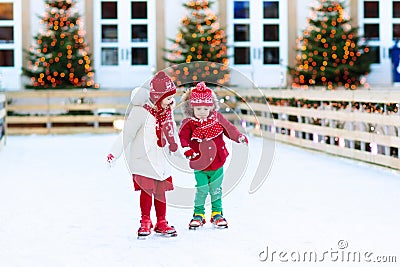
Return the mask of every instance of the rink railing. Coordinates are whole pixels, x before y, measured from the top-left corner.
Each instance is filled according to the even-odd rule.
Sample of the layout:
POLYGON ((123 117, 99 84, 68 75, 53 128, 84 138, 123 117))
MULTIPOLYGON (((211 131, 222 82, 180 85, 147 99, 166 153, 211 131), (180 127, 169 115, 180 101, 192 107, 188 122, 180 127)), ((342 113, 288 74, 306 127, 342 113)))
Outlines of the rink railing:
MULTIPOLYGON (((259 90, 241 89, 236 92, 217 91, 219 98, 228 101, 234 94, 245 101, 230 103, 229 107, 235 108, 241 117, 241 121, 237 120, 237 114, 226 114, 227 118, 251 129, 253 133, 287 143, 344 157, 352 158, 393 168, 400 170, 399 148, 400 116, 399 111, 400 93, 395 90, 388 91, 350 90, 333 91, 315 90, 262 90, 263 97, 259 90), (374 103, 374 110, 368 110, 370 103, 374 103), (392 112, 394 105, 397 105, 396 113, 392 112)), ((118 132, 123 121, 130 98, 131 91, 89 90, 51 90, 47 91, 21 91, 5 92, 6 98, 0 95, 0 119, 2 132, 9 134, 59 134, 82 133, 105 133, 118 132)), ((177 109, 175 117, 178 122, 183 118, 177 109)), ((0 142, 4 143, 4 134, 0 142)))
POLYGON ((6 92, 7 102, 7 134, 11 135, 30 134, 60 134, 83 133, 108 133, 120 131, 117 127, 114 127, 116 122, 124 119, 125 110, 128 105, 131 92, 127 91, 82 90, 45 90, 41 91, 37 90, 11 91, 6 92))
POLYGON ((400 160, 399 156, 400 144, 399 134, 400 130, 400 115, 399 110, 400 92, 392 91, 347 90, 337 91, 311 90, 260 90, 265 97, 260 97, 261 93, 257 90, 242 90, 240 96, 245 100, 236 106, 241 115, 241 124, 257 135, 309 149, 322 151, 339 156, 355 159, 400 170, 400 160), (268 105, 264 103, 266 98, 268 105))
MULTIPOLYGON (((109 133, 118 132, 121 130, 126 112, 130 101, 131 90, 81 90, 31 90, 11 91, 5 92, 7 100, 6 110, 7 110, 6 130, 8 135, 39 134, 62 134, 85 133, 109 133)), ((227 91, 217 93, 221 96, 227 94, 234 95, 227 91)), ((177 121, 182 119, 182 115, 178 113, 175 117, 177 121)), ((177 99, 181 94, 180 90, 177 94, 177 99)))
POLYGON ((0 93, 0 149, 4 146, 5 142, 5 128, 6 110, 5 108, 6 104, 6 97, 4 94, 0 93))

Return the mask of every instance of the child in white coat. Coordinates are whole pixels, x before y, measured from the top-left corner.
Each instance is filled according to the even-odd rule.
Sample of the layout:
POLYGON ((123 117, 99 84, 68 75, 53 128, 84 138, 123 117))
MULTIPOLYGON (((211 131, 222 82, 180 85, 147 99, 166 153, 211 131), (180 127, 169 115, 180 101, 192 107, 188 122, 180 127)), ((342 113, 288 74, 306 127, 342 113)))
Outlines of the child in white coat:
POLYGON ((167 157, 171 152, 177 151, 178 145, 174 137, 175 130, 176 126, 174 120, 171 106, 174 104, 174 95, 176 92, 176 87, 172 80, 163 72, 158 72, 150 83, 150 92, 144 88, 139 88, 135 89, 131 103, 133 106, 127 119, 123 130, 112 148, 110 153, 107 157, 108 164, 120 157, 123 151, 133 178, 134 187, 136 191, 141 191, 140 200, 141 216, 140 227, 138 231, 138 236, 146 236, 150 234, 153 226, 150 216, 153 195, 157 221, 153 231, 160 233, 173 236, 177 234, 175 229, 167 224, 166 217, 166 201, 165 192, 173 189, 172 179, 170 166, 167 157))

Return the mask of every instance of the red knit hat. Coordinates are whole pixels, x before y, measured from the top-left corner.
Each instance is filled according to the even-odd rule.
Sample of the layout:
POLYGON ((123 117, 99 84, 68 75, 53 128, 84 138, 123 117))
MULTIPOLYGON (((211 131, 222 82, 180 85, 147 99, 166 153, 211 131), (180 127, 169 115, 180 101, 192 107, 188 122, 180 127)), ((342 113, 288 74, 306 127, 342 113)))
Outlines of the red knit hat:
POLYGON ((174 83, 170 78, 170 77, 165 74, 165 72, 161 71, 160 70, 153 78, 150 83, 150 99, 155 103, 157 103, 161 101, 165 98, 176 93, 176 87, 174 83))
POLYGON ((191 106, 212 106, 214 105, 212 91, 210 88, 208 88, 204 82, 199 82, 196 86, 191 92, 190 102, 191 106))

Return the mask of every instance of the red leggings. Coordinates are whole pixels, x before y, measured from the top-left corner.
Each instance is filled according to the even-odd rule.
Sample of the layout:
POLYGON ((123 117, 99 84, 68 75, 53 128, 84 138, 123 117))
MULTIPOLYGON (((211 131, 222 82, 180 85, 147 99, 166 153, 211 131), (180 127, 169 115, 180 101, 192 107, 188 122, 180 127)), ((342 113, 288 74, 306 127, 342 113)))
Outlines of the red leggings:
MULTIPOLYGON (((166 201, 165 192, 161 192, 163 193, 154 194, 154 203, 156 214, 157 219, 158 221, 163 220, 165 220, 166 212, 166 201)), ((146 192, 146 190, 141 190, 140 201, 141 212, 142 216, 150 216, 150 213, 152 205, 152 193, 146 192)))

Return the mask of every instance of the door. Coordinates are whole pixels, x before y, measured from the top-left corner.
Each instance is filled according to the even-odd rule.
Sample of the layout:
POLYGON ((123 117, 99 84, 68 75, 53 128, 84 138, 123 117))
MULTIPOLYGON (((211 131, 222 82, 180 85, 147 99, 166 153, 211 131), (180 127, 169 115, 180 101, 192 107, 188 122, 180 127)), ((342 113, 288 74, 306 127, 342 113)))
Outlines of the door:
POLYGON ((359 3, 359 7, 360 35, 364 37, 369 45, 374 56, 374 63, 371 67, 371 73, 367 76, 367 80, 370 84, 383 85, 390 85, 392 82, 392 70, 390 54, 390 48, 394 45, 395 41, 400 39, 400 1, 384 0, 361 0, 359 3))
POLYGON ((20 81, 21 79, 22 57, 21 12, 21 0, 0 0, 0 89, 10 90, 11 89, 20 89, 21 85, 20 81))
POLYGON ((108 1, 99 0, 95 2, 94 26, 95 30, 94 38, 95 40, 95 78, 102 88, 132 88, 142 84, 146 79, 150 78, 156 66, 155 31, 155 9, 154 0, 144 1, 131 0, 118 1, 106 0, 108 1))
MULTIPOLYGON (((258 87, 281 87, 286 86, 286 72, 288 48, 287 37, 288 28, 287 9, 287 0, 271 1, 260 0, 242 1, 229 0, 227 5, 228 11, 228 25, 233 25, 228 30, 231 59, 231 66, 244 74, 254 82, 258 87)), ((234 75, 232 77, 232 84, 236 83, 234 75)))

